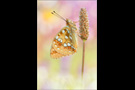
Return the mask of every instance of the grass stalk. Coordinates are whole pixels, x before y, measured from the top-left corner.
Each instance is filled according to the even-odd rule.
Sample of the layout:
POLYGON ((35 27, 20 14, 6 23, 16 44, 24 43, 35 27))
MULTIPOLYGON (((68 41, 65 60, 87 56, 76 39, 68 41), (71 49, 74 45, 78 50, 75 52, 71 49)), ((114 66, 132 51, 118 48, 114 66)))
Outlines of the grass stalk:
POLYGON ((83 47, 82 60, 82 81, 83 79, 84 67, 85 55, 85 41, 83 39, 83 47))

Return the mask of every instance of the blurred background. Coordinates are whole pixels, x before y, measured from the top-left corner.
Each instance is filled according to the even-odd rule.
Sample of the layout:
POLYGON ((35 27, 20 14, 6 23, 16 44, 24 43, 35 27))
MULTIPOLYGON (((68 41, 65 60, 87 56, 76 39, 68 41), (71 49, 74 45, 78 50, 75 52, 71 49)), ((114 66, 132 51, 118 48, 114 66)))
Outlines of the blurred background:
MULTIPOLYGON (((55 89, 65 89, 67 90, 72 89, 70 90, 79 89, 91 89, 96 90, 97 88, 97 1, 95 0, 89 0, 85 1, 81 0, 71 0, 73 1, 67 0, 51 0, 53 1, 46 0, 48 1, 42 0, 38 0, 37 3, 37 88, 38 90, 55 89), (81 77, 82 57, 82 41, 78 36, 78 49, 76 54, 58 59, 52 59, 50 56, 50 52, 52 41, 55 36, 61 29, 63 27, 66 25, 65 21, 51 14, 52 11, 54 10, 63 17, 66 18, 70 19, 74 21, 78 21, 79 19, 79 13, 81 8, 86 8, 87 12, 88 12, 89 24, 90 27, 89 32, 89 37, 86 43, 85 59, 83 87, 81 84, 81 77)), ((79 23, 77 23, 77 27, 79 28, 79 23)))

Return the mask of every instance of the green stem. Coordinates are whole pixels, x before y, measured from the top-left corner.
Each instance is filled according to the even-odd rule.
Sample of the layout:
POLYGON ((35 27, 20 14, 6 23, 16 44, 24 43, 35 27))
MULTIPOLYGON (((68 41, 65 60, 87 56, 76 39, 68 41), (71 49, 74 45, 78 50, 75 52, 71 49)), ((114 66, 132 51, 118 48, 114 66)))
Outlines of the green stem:
POLYGON ((85 41, 83 39, 83 50, 82 63, 82 81, 83 79, 84 67, 84 63, 85 51, 85 41))

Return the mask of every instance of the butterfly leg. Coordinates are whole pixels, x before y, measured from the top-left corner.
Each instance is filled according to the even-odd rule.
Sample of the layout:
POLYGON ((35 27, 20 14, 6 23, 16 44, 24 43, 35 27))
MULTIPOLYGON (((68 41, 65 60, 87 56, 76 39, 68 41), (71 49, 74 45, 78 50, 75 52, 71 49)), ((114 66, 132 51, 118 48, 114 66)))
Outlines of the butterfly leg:
POLYGON ((74 23, 78 23, 80 21, 73 21, 74 23))

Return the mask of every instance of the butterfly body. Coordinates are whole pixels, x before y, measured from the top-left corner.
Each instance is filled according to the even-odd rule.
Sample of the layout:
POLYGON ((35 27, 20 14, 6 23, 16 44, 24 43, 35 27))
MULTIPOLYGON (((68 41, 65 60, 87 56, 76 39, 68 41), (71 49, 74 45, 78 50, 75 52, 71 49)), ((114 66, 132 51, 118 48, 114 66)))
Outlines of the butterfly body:
POLYGON ((77 40, 75 31, 77 31, 77 28, 74 22, 69 19, 66 19, 66 26, 61 29, 55 37, 52 43, 51 50, 50 54, 52 58, 59 58, 65 56, 71 55, 75 53, 76 51, 77 53, 77 45, 78 47, 77 42, 77 40))

